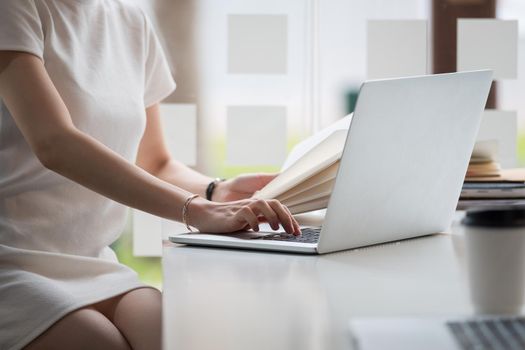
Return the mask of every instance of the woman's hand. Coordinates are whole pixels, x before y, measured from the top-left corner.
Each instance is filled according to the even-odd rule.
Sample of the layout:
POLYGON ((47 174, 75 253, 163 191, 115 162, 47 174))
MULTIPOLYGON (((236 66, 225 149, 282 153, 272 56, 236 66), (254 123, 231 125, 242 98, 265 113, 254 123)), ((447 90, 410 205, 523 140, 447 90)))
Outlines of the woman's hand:
POLYGON ((224 202, 235 201, 252 197, 254 193, 262 188, 277 176, 277 174, 246 174, 218 183, 212 196, 212 200, 218 202, 224 202))
POLYGON ((288 234, 300 235, 300 228, 297 222, 286 207, 276 200, 246 199, 230 202, 221 203, 208 201, 202 198, 198 197, 191 202, 188 211, 188 221, 190 225, 196 227, 200 232, 215 233, 229 233, 252 228, 255 231, 259 231, 259 223, 266 220, 274 230, 278 230, 280 223, 288 234))

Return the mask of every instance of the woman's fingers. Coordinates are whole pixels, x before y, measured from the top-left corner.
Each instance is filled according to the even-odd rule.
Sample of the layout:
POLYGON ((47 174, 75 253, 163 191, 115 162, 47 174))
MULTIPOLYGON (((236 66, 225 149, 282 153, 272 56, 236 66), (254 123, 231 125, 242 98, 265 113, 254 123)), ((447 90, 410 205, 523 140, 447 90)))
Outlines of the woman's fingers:
POLYGON ((247 222, 250 227, 254 231, 258 232, 259 230, 259 222, 257 216, 252 210, 249 206, 243 206, 241 210, 238 213, 242 218, 245 222, 247 222))
POLYGON ((284 228, 287 233, 297 235, 301 233, 296 231, 294 224, 295 219, 291 215, 279 201, 275 200, 270 200, 267 202, 277 215, 284 228))
POLYGON ((266 201, 262 200, 257 200, 253 203, 253 207, 252 209, 255 214, 262 214, 273 230, 275 230, 279 229, 279 221, 280 221, 278 216, 266 201))
MULTIPOLYGON (((281 224, 286 232, 290 234, 299 235, 301 232, 298 224, 288 209, 277 200, 263 200, 259 199, 255 200, 251 199, 237 202, 237 208, 234 209, 234 216, 237 222, 241 223, 242 227, 235 225, 231 229, 236 230, 244 228, 250 228, 258 233, 260 220, 263 218, 269 223, 272 229, 277 230, 281 224)), ((211 230, 215 230, 218 228, 216 227, 211 230)))
POLYGON ((295 231, 297 234, 301 234, 301 229, 299 224, 295 219, 288 208, 288 207, 283 205, 284 208, 288 213, 292 219, 295 230, 295 231))

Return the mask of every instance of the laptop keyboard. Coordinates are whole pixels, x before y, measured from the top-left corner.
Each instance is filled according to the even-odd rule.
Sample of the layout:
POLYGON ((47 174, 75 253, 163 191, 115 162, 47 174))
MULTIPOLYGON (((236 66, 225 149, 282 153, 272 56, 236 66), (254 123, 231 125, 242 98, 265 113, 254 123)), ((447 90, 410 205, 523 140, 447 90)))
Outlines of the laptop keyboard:
POLYGON ((463 350, 508 350, 515 350, 525 349, 525 318, 521 317, 513 317, 511 318, 494 318, 479 320, 460 321, 448 322, 447 326, 463 350))
POLYGON ((318 227, 314 228, 305 228, 301 229, 301 236, 296 236, 282 232, 271 235, 266 236, 260 239, 266 240, 283 241, 289 242, 312 243, 316 243, 318 242, 321 229, 322 228, 318 227))

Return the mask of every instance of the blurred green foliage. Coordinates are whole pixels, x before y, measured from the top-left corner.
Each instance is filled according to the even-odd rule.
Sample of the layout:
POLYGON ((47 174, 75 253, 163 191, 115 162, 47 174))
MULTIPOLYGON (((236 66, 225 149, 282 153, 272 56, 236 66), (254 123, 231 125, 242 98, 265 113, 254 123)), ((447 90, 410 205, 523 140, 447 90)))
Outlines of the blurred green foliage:
POLYGON ((517 163, 518 167, 525 167, 525 130, 519 130, 518 134, 517 143, 517 163))
POLYGON ((162 272, 161 257, 137 257, 133 255, 132 242, 131 220, 128 220, 127 226, 122 235, 112 246, 118 257, 119 261, 137 272, 141 281, 147 284, 162 290, 162 272))

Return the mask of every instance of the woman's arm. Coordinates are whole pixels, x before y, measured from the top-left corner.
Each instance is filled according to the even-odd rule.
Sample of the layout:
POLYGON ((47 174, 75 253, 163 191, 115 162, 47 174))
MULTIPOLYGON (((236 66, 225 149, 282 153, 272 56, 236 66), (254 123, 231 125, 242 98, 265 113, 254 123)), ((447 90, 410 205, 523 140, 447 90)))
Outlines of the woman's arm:
MULTIPOLYGON (((137 165, 151 174, 165 181, 197 194, 202 197, 206 196, 205 192, 207 187, 214 179, 204 175, 188 167, 172 157, 166 146, 160 115, 159 105, 157 104, 146 109, 147 119, 146 128, 139 147, 137 161, 137 165)), ((213 192, 212 199, 219 202, 233 201, 243 199, 250 198, 254 192, 262 188, 276 176, 275 174, 246 174, 217 184, 213 192)))
POLYGON ((205 192, 207 186, 213 179, 198 172, 188 167, 179 161, 172 158, 167 148, 164 138, 160 117, 159 105, 156 104, 146 109, 147 121, 145 131, 139 146, 137 161, 137 165, 151 174, 167 182, 187 190, 187 191, 198 194, 202 197, 206 197, 205 192))
POLYGON ((38 158, 44 166, 90 189, 124 204, 170 219, 180 220, 182 206, 189 193, 159 180, 133 165, 93 138, 79 131, 73 124, 67 109, 49 77, 40 58, 27 54, 1 52, 0 59, 5 67, 0 74, 0 94, 20 130, 38 158))
MULTIPOLYGON (((121 203, 166 218, 180 221, 183 204, 190 193, 159 179, 129 162, 90 136, 79 131, 73 124, 68 110, 49 77, 41 60, 35 56, 25 53, 0 51, 0 96, 13 116, 15 122, 37 157, 44 166, 92 190, 121 203)), ((279 202, 247 200, 221 204, 210 202, 197 197, 190 207, 190 223, 203 231, 216 232, 230 232, 249 227, 258 230, 258 216, 264 216, 273 224, 280 222, 289 233, 297 233, 298 225, 279 202)))

